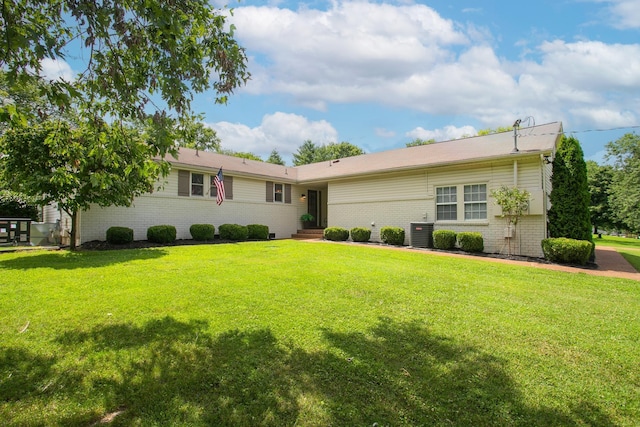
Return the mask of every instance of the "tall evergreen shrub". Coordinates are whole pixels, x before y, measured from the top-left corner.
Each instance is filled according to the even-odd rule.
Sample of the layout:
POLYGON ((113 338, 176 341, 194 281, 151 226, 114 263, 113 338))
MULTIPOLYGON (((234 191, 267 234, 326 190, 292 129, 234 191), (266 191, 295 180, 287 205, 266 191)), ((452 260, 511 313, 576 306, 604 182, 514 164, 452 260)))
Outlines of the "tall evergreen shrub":
POLYGON ((549 211, 549 231, 550 237, 555 238, 563 237, 571 239, 592 241, 590 217, 590 198, 587 175, 587 169, 582 149, 578 140, 573 137, 564 136, 560 143, 553 163, 552 190, 550 195, 551 207, 549 211))

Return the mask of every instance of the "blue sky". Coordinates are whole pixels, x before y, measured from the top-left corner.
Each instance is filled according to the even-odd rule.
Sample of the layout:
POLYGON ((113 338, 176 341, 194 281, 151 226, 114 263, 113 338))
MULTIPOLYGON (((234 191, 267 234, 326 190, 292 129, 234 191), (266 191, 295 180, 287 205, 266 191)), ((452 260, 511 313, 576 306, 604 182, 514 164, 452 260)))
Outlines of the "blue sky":
POLYGON ((195 109, 205 114, 205 123, 216 130, 225 149, 252 152, 266 159, 273 148, 290 164, 292 154, 307 138, 318 144, 347 141, 363 148, 368 153, 403 147, 414 138, 445 140, 474 134, 479 129, 509 126, 517 119, 531 117, 539 124, 562 120, 565 129, 581 141, 586 158, 602 162, 605 144, 629 132, 638 131, 640 120, 640 0, 565 0, 526 2, 503 1, 313 1, 303 2, 281 1, 264 2, 247 0, 228 4, 235 10, 229 21, 236 25, 236 38, 247 51, 252 79, 232 96, 226 106, 212 104, 213 95, 202 94, 196 98, 195 109), (600 133, 597 129, 618 129, 600 133))

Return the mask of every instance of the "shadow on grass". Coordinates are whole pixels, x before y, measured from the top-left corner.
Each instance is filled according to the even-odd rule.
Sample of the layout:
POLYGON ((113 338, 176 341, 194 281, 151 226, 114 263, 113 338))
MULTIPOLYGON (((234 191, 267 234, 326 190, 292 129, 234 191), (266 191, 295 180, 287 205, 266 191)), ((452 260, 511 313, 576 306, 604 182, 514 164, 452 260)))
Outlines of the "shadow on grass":
MULTIPOLYGON (((269 329, 230 331, 211 337, 206 322, 182 322, 168 316, 142 326, 128 325, 100 326, 88 332, 66 332, 57 341, 69 353, 99 354, 93 366, 83 368, 83 378, 50 398, 58 401, 43 400, 43 405, 78 405, 72 417, 47 419, 47 423, 66 425, 88 425, 96 422, 96 408, 83 407, 81 397, 89 393, 99 393, 107 413, 119 413, 112 425, 168 425, 173 424, 235 426, 274 425, 395 425, 612 425, 611 420, 598 407, 582 402, 567 414, 549 408, 527 406, 520 391, 506 373, 503 361, 480 350, 431 333, 423 324, 417 322, 401 323, 385 318, 367 333, 343 333, 327 329, 322 332, 329 347, 319 351, 310 351, 279 341, 269 329)), ((50 373, 53 361, 26 354, 33 362, 31 377, 42 383, 50 373)), ((26 391, 2 396, 5 401, 16 401, 35 391, 26 380, 15 384, 14 390, 22 384, 26 391)), ((21 355, 6 353, 4 359, 19 360, 21 355)))
POLYGON ((128 262, 135 260, 157 259, 166 255, 166 251, 159 249, 140 249, 136 250, 81 252, 60 251, 52 252, 43 252, 26 256, 9 259, 3 259, 0 256, 0 268, 20 270, 26 270, 40 268, 51 268, 57 270, 69 270, 83 268, 93 268, 128 262))

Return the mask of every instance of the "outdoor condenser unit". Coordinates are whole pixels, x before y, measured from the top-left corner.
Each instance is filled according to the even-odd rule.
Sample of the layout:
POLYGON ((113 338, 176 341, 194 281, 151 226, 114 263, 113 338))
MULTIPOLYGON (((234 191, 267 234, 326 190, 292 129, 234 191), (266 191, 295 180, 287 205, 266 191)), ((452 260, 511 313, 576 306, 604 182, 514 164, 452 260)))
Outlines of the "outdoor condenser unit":
POLYGON ((426 222, 415 222, 410 224, 411 228, 410 233, 410 238, 411 246, 415 247, 428 248, 433 248, 433 236, 434 224, 426 222))

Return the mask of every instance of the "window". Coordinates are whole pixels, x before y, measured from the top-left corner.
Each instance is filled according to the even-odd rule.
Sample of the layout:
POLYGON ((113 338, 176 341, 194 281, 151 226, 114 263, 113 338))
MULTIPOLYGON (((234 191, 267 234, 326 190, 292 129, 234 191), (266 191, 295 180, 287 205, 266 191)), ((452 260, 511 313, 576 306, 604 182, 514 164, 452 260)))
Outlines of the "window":
POLYGON ((476 184, 472 185, 464 185, 464 220, 472 220, 487 219, 487 199, 486 184, 476 184))
POLYGON ((204 176, 205 175, 201 174, 192 173, 191 176, 191 195, 194 196, 203 196, 204 194, 204 176))
POLYGON ((274 202, 278 202, 282 203, 284 200, 284 188, 283 184, 275 183, 274 186, 274 202))
POLYGON ((436 220, 440 221, 449 220, 457 220, 457 189, 454 185, 449 187, 440 187, 436 188, 436 220))

